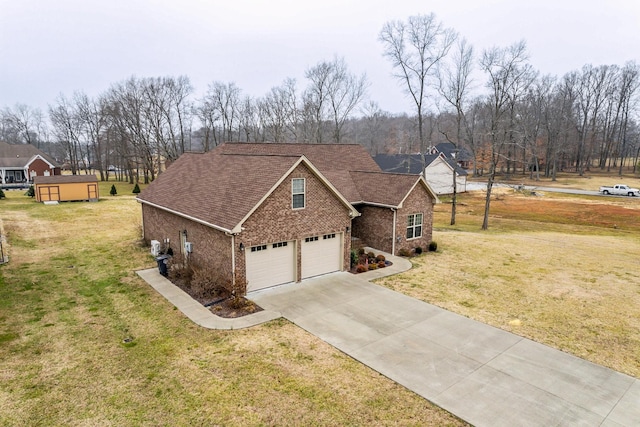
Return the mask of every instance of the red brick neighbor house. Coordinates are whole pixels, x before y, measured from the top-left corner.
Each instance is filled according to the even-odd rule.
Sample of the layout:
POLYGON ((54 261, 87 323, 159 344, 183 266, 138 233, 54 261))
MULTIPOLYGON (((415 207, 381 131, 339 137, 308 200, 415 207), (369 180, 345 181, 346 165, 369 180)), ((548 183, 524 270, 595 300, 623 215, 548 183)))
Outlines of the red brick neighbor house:
POLYGON ((9 187, 13 185, 25 184, 33 180, 34 176, 43 176, 60 175, 60 167, 53 158, 30 144, 11 144, 0 141, 0 185, 9 187))
POLYGON ((223 276, 233 288, 244 293, 331 272, 349 270, 352 238, 358 238, 365 244, 386 252, 397 254, 403 249, 425 248, 431 242, 433 207, 438 198, 421 176, 384 173, 361 145, 323 144, 226 143, 207 153, 186 153, 179 158, 138 196, 142 209, 144 239, 148 242, 158 241, 202 268, 210 269, 217 277, 223 276))

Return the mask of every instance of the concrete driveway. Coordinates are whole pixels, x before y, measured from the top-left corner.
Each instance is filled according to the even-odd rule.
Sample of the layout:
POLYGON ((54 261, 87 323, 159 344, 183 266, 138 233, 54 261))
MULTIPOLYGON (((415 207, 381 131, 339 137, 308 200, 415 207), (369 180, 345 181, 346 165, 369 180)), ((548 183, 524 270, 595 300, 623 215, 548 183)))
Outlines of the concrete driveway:
POLYGON ((480 426, 640 426, 640 381, 636 379, 507 332, 469 319, 371 283, 356 275, 340 272, 249 294, 249 298, 265 309, 275 312, 359 361, 470 423, 480 426))

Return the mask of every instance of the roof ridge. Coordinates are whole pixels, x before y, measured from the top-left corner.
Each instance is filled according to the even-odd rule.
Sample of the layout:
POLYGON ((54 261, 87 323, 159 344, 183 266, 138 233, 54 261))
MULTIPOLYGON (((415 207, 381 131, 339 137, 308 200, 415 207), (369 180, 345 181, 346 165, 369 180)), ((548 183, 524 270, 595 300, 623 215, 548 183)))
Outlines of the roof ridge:
POLYGON ((255 157, 290 157, 299 158, 305 156, 301 154, 295 154, 273 153, 228 153, 224 152, 219 155, 226 156, 232 156, 255 157))

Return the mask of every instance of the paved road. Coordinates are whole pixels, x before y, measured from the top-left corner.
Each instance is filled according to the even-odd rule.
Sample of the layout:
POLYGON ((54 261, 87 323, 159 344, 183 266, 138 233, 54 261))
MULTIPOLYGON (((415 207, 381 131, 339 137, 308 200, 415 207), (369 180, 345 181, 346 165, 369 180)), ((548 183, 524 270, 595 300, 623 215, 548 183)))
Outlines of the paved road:
POLYGON ((339 272, 250 294, 250 299, 266 309, 274 311, 352 357, 475 426, 640 426, 640 380, 589 362, 521 337, 450 312, 371 283, 349 273, 339 272))
MULTIPOLYGON (((549 187, 531 186, 527 185, 521 187, 530 191, 549 192, 582 195, 609 197, 629 197, 627 196, 603 195, 598 191, 583 190, 570 188, 554 187, 549 187)), ((486 191, 487 183, 481 182, 468 182, 466 186, 467 191, 486 191)), ((494 187, 501 188, 516 188, 520 186, 519 184, 494 183, 494 187)))

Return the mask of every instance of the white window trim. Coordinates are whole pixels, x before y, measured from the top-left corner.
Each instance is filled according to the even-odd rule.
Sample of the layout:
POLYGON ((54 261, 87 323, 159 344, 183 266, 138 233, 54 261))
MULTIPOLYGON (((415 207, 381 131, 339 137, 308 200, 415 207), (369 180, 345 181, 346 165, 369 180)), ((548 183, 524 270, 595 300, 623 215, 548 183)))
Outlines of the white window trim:
MULTIPOLYGON (((407 216, 407 223, 406 230, 409 230, 411 227, 413 230, 413 237, 409 238, 407 238, 407 241, 417 239, 423 237, 424 217, 425 216, 421 213, 415 213, 407 216), (408 218, 413 216, 414 218, 413 225, 411 226, 408 225, 408 218), (415 229, 419 226, 420 228, 420 235, 418 236, 415 235, 415 229), (421 218, 421 220, 420 224, 416 224, 416 218, 419 214, 421 218)), ((406 235, 406 231, 405 232, 405 237, 406 235)))
POLYGON ((291 182, 291 205, 292 209, 296 210, 303 209, 306 207, 306 179, 304 178, 293 178, 291 182), (294 182, 297 180, 302 180, 303 184, 303 191, 298 193, 294 192, 294 182), (294 204, 294 196, 296 195, 300 195, 300 193, 303 197, 303 205, 300 207, 295 207, 294 204))

